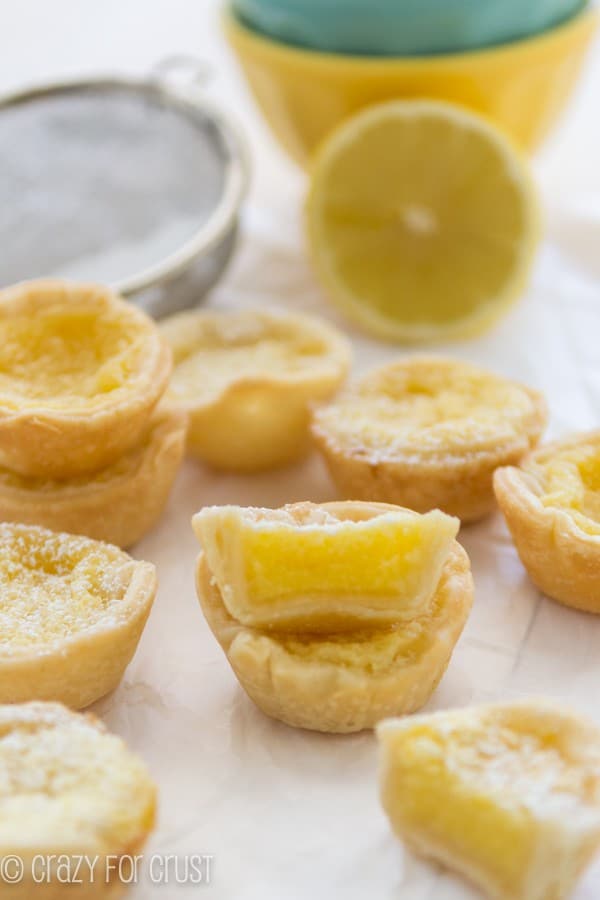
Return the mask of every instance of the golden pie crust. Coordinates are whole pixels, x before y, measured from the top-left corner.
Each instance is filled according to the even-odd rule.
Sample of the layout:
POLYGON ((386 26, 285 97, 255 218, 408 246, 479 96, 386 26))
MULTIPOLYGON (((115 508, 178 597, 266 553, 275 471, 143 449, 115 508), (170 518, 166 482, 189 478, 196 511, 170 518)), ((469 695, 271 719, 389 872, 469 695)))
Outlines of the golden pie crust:
POLYGON ((46 280, 28 282, 0 291, 0 465, 25 476, 64 479, 105 467, 139 442, 149 416, 166 387, 171 369, 171 354, 153 322, 144 313, 114 295, 107 287, 46 280))
POLYGON ((534 584, 549 597, 567 606, 600 615, 600 430, 544 445, 523 460, 520 467, 508 467, 497 470, 494 480, 495 492, 521 560, 534 584))
POLYGON ((380 742, 380 780, 382 804, 397 835, 417 853, 458 872, 495 900, 565 900, 600 845, 600 733, 594 724, 545 701, 529 700, 507 704, 492 704, 382 722, 376 731, 380 742))
POLYGON ((492 478, 497 467, 518 462, 537 442, 546 422, 546 405, 540 393, 461 361, 417 355, 376 369, 335 400, 315 411, 311 432, 343 497, 392 503, 422 512, 437 508, 466 522, 476 521, 491 512, 495 505, 492 478))
POLYGON ((36 526, 0 523, 0 703, 16 703, 37 700, 59 701, 73 708, 84 708, 116 688, 137 647, 155 596, 157 583, 155 567, 150 563, 134 560, 117 547, 84 537, 50 531, 36 526))
POLYGON ((0 706, 0 795, 3 811, 2 834, 2 854, 22 861, 23 877, 18 883, 10 884, 5 880, 0 893, 11 900, 57 900, 68 897, 84 900, 115 900, 127 892, 127 875, 132 868, 128 859, 123 859, 123 879, 118 876, 120 859, 140 853, 156 821, 156 788, 145 766, 116 735, 108 733, 103 724, 93 716, 73 713, 60 704, 34 702, 25 704, 0 706), (52 862, 58 856, 71 859, 60 872, 52 862), (70 873, 74 882, 65 886, 64 879, 70 873))
POLYGON ((82 475, 65 481, 27 478, 0 468, 0 521, 43 526, 51 530, 79 534, 125 548, 132 546, 154 527, 163 512, 174 480, 184 455, 187 420, 185 413, 162 405, 153 415, 142 436, 141 442, 111 465, 93 474, 82 475))
POLYGON ((283 465, 301 457, 309 447, 310 403, 331 398, 345 378, 350 364, 350 344, 328 324, 314 317, 262 311, 220 312, 193 311, 178 314, 161 322, 161 332, 172 348, 175 364, 169 395, 170 401, 186 410, 190 417, 188 447, 190 454, 218 469, 252 471, 283 465))
MULTIPOLYGON (((439 583, 425 611, 409 621, 391 627, 330 634, 283 634, 242 625, 230 615, 203 554, 199 556, 197 566, 197 592, 206 620, 225 653, 241 685, 253 701, 268 715, 292 726, 327 732, 350 733, 370 728, 387 716, 414 712, 426 703, 445 671, 472 606, 473 586, 468 557, 460 545, 454 540, 439 583)), ((381 508, 373 505, 374 514, 381 513, 381 508)), ((322 504, 334 508, 343 504, 322 504)))

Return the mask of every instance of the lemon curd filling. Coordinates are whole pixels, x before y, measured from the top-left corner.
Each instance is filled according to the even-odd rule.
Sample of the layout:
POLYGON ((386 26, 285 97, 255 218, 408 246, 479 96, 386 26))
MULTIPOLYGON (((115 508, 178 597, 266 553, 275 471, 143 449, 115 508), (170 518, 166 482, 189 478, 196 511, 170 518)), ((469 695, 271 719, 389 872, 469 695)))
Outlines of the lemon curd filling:
POLYGON ((317 361, 322 366, 324 355, 329 351, 325 341, 298 326, 272 316, 266 317, 254 313, 249 315, 203 317, 189 320, 189 327, 183 333, 176 316, 173 329, 168 322, 161 328, 173 350, 175 366, 171 386, 172 394, 182 399, 188 396, 197 404, 210 399, 231 381, 254 375, 282 375, 286 377, 302 374, 309 374, 317 361))
POLYGON ((361 520, 345 519, 319 506, 300 504, 277 511, 231 507, 207 508, 195 517, 194 523, 228 611, 242 624, 286 630, 307 631, 349 630, 366 625, 385 626, 414 616, 421 612, 433 595, 458 527, 458 521, 436 510, 424 516, 392 507, 361 520))
POLYGON ((278 643, 291 657, 315 664, 332 665, 364 673, 369 676, 383 676, 413 664, 424 657, 433 648, 446 621, 454 615, 446 594, 442 592, 434 596, 420 614, 409 621, 385 628, 361 630, 322 635, 318 639, 308 634, 278 635, 278 643))
MULTIPOLYGON (((515 713, 508 707, 421 716, 409 724, 393 720, 380 726, 379 735, 382 746, 382 799, 395 830, 418 849, 465 872, 488 887, 493 896, 518 900, 563 897, 564 893, 536 889, 536 868, 562 871, 556 832, 562 822, 573 824, 574 832, 599 823, 600 775, 598 755, 587 760, 584 741, 581 753, 569 735, 569 725, 514 707, 515 713)), ((566 847, 576 849, 576 842, 569 842, 566 847)))
POLYGON ((89 309, 58 304, 38 309, 34 315, 19 314, 0 318, 0 392, 4 397, 2 404, 22 408, 43 402, 45 407, 75 409, 85 406, 120 388, 140 366, 139 319, 129 321, 126 315, 105 309, 98 310, 90 298, 89 309))
POLYGON ((410 366, 388 366, 368 376, 348 394, 317 414, 318 421, 325 423, 346 443, 363 448, 366 453, 410 453, 412 447, 418 447, 419 457, 423 458, 497 447, 499 442, 511 439, 534 414, 531 397, 520 386, 467 365, 422 359, 412 361, 410 366))
POLYGON ((542 487, 540 499, 545 506, 568 511, 581 529, 585 532, 594 535, 600 535, 600 438, 575 446, 570 446, 548 457, 537 460, 530 468, 539 474, 542 487))
POLYGON ((35 645, 48 645, 105 620, 112 622, 119 613, 119 605, 126 593, 130 581, 133 561, 115 547, 80 537, 51 532, 41 528, 16 525, 0 524, 0 540, 2 544, 0 559, 0 653, 4 654, 35 645))

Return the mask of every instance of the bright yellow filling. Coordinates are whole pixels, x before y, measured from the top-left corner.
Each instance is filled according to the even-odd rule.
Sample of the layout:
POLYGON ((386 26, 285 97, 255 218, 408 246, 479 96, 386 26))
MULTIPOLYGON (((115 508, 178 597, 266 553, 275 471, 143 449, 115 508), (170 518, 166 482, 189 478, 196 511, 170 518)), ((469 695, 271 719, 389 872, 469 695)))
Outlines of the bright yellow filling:
POLYGON ((171 391, 176 397, 193 399, 197 403, 206 402, 233 381, 254 376, 258 377, 283 375, 290 376, 305 373, 310 376, 316 363, 320 365, 329 348, 320 337, 290 322, 260 315, 244 313, 202 316, 196 313, 176 316, 162 324, 161 331, 173 350, 175 366, 171 383, 171 391))
POLYGON ((0 653, 7 654, 25 647, 51 644, 117 615, 131 578, 132 560, 114 547, 85 538, 51 532, 41 528, 18 525, 0 524, 0 653))
POLYGON ((99 400, 121 387, 140 365, 140 323, 118 312, 98 311, 90 298, 88 310, 59 304, 38 310, 36 314, 0 317, 0 394, 4 395, 3 405, 34 406, 42 400, 45 406, 75 408, 89 405, 94 399, 99 400))
POLYGON ((540 500, 546 507, 562 509, 570 512, 579 527, 587 533, 600 536, 600 440, 569 447, 557 452, 547 459, 534 463, 533 468, 541 471, 543 491, 540 500))
POLYGON ((129 752, 117 737, 102 732, 83 717, 69 714, 65 709, 48 704, 30 704, 19 707, 0 707, 0 845, 18 852, 21 847, 26 854, 36 847, 36 852, 102 852, 117 853, 135 845, 153 825, 155 800, 154 786, 141 762, 129 752))
POLYGON ((519 385, 464 364, 441 360, 415 360, 406 363, 394 364, 383 368, 364 379, 353 391, 318 414, 317 420, 331 430, 345 443, 367 452, 400 453, 418 452, 419 457, 490 449, 520 433, 534 418, 535 412, 531 396, 519 385))
POLYGON ((383 747, 383 799, 390 818, 401 834, 427 847, 445 861, 453 859, 493 881, 506 897, 521 897, 528 868, 534 855, 541 825, 546 817, 559 821, 584 813, 597 790, 599 777, 593 767, 577 763, 571 759, 559 732, 529 722, 491 714, 464 714, 459 713, 420 719, 413 725, 395 727, 392 721, 379 731, 383 747))
POLYGON ((437 592, 424 611, 410 620, 389 628, 373 630, 364 629, 357 631, 319 636, 307 634, 277 635, 277 642, 287 653, 306 662, 326 664, 362 672, 367 675, 377 677, 406 668, 424 658, 444 633, 448 620, 456 616, 456 609, 450 607, 447 593, 437 592))
POLYGON ((196 516, 195 524, 228 611, 242 624, 300 631, 347 630, 363 625, 388 625, 410 617, 421 611, 434 592, 458 526, 458 521, 437 511, 421 516, 409 511, 397 510, 358 521, 340 519, 322 507, 305 504, 276 511, 247 509, 236 507, 207 508, 196 516))

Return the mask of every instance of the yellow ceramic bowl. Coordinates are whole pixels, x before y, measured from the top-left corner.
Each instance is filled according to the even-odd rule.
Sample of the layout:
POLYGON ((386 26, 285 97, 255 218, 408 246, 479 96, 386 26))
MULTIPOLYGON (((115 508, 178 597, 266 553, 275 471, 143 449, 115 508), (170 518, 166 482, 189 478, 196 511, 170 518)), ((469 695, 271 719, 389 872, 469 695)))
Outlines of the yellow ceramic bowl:
POLYGON ((540 36, 485 50, 465 53, 413 58, 356 57, 299 49, 264 37, 244 25, 230 12, 226 13, 225 25, 229 41, 237 54, 254 95, 273 132, 288 153, 302 165, 306 165, 317 144, 342 120, 361 108, 387 99, 423 97, 440 99, 466 106, 487 116, 507 131, 527 150, 534 149, 545 136, 563 109, 576 82, 586 48, 597 26, 597 14, 588 10, 540 36))

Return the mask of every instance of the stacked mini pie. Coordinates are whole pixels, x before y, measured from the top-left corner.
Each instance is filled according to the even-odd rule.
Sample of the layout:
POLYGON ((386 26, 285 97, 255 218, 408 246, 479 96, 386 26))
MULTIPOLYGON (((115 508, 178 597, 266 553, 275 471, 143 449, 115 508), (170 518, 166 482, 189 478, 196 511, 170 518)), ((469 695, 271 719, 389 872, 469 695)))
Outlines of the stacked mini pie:
POLYGON ((171 354, 151 319, 103 287, 52 281, 32 281, 0 292, 0 519, 81 534, 126 547, 136 542, 155 522, 161 512, 183 454, 186 426, 185 413, 166 407, 155 409, 167 386, 171 368, 171 354))
POLYGON ((321 504, 299 503, 276 510, 234 507, 207 507, 194 517, 193 525, 203 548, 197 567, 197 588, 203 612, 243 688, 265 713, 290 725, 326 732, 352 732, 372 727, 385 716, 410 713, 423 706, 444 673, 472 606, 473 588, 468 556, 454 539, 460 523, 438 510, 424 515, 390 505, 351 502, 321 504))

